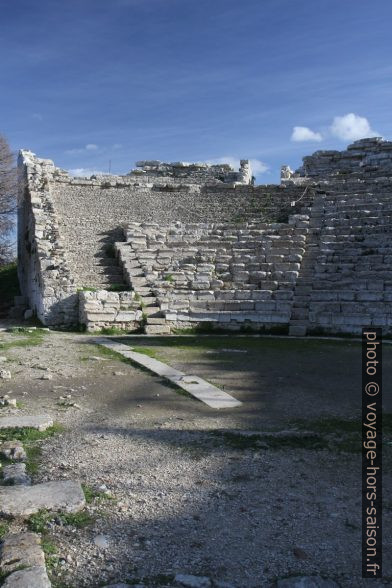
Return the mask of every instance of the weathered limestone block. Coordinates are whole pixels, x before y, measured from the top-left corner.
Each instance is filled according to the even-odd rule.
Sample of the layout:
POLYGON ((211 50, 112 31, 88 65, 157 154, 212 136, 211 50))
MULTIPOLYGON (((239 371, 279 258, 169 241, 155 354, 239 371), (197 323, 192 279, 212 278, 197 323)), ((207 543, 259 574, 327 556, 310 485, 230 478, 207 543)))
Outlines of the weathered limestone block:
POLYGON ((25 518, 43 509, 51 511, 79 512, 85 505, 85 498, 80 482, 68 481, 58 481, 43 483, 32 486, 20 486, 0 487, 0 515, 7 517, 16 517, 25 518))

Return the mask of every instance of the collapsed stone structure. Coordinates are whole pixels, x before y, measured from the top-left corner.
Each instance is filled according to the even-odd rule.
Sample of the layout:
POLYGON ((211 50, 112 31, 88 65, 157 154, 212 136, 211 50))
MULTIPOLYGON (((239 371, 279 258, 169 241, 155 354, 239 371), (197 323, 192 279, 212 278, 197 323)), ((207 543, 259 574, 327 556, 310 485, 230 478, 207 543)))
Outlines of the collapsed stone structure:
POLYGON ((392 250, 391 233, 392 143, 378 138, 356 141, 344 151, 319 151, 304 159, 303 166, 294 172, 284 165, 280 185, 254 185, 249 163, 243 159, 239 172, 226 165, 164 163, 153 161, 138 162, 137 169, 124 176, 94 175, 90 179, 72 177, 48 160, 39 159, 29 151, 21 151, 19 159, 20 186, 19 227, 19 277, 26 305, 44 324, 64 327, 81 324, 91 331, 112 326, 154 333, 170 333, 179 328, 197 326, 290 333, 294 335, 317 333, 359 333, 367 325, 381 326, 387 334, 392 331, 392 250))

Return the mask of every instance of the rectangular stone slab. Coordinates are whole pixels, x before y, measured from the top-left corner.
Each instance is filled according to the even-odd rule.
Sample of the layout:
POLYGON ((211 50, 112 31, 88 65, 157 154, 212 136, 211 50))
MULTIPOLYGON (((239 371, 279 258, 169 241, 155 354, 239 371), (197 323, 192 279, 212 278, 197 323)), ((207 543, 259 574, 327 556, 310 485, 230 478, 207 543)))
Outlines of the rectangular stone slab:
POLYGON ((5 536, 1 547, 0 564, 1 570, 6 573, 12 572, 21 567, 45 566, 45 559, 43 551, 41 547, 41 541, 40 536, 34 533, 27 532, 11 534, 5 536))
POLYGON ((0 487, 0 515, 7 517, 19 517, 24 518, 36 513, 41 509, 45 509, 51 511, 63 511, 71 513, 77 512, 84 508, 85 504, 85 497, 80 483, 76 481, 67 481, 55 481, 39 484, 32 486, 20 486, 0 487))
POLYGON ((216 409, 225 408, 233 408, 241 405, 242 403, 220 389, 199 377, 192 375, 188 375, 171 367, 166 364, 146 355, 132 351, 131 347, 111 340, 106 338, 95 339, 95 342, 132 360, 160 376, 164 377, 209 406, 216 409))
POLYGON ((51 583, 49 580, 45 567, 41 566, 36 566, 22 570, 16 571, 8 576, 3 584, 3 588, 51 588, 51 583))
POLYGON ((44 415, 22 415, 18 416, 12 416, 4 417, 0 418, 0 429, 23 428, 31 428, 36 429, 39 431, 44 431, 53 425, 53 421, 50 416, 44 415))

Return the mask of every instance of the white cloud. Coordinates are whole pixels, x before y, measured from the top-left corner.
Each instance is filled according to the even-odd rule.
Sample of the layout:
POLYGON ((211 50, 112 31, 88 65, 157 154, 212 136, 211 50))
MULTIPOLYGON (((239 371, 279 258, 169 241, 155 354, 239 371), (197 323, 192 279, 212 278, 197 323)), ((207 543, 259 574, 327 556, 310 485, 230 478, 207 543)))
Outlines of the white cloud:
POLYGON ((76 148, 68 150, 65 151, 66 154, 73 155, 78 154, 82 154, 87 152, 96 151, 98 150, 98 145, 89 143, 84 146, 85 147, 80 148, 76 148))
POLYGON ((295 142, 314 141, 318 142, 322 141, 322 137, 321 133, 312 131, 310 128, 301 126, 295 126, 291 136, 291 140, 295 142))
POLYGON ((104 172, 97 170, 86 168, 77 168, 73 169, 68 170, 71 175, 78 177, 89 177, 93 175, 107 175, 107 172, 104 172))
POLYGON ((39 113, 33 113, 32 116, 32 118, 36 120, 41 121, 43 120, 43 115, 39 113))
POLYGON ((332 134, 340 139, 345 141, 350 140, 358 140, 362 138, 378 136, 380 135, 371 128, 369 121, 364 117, 359 116, 353 113, 350 113, 343 116, 336 116, 334 119, 330 129, 332 134))
MULTIPOLYGON (((212 164, 220 164, 227 163, 236 170, 238 170, 240 166, 240 160, 232 156, 223 156, 225 157, 216 158, 208 161, 207 163, 212 164)), ((269 169, 269 166, 260 160, 256 159, 249 159, 252 171, 256 176, 265 172, 269 169)))

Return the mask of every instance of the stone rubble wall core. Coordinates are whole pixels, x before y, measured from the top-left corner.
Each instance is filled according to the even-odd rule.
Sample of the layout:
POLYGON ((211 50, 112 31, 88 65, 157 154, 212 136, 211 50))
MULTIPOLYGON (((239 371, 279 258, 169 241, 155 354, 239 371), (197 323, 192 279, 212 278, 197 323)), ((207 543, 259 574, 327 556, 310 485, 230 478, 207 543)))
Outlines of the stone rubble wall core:
POLYGON ((319 151, 305 158, 303 165, 295 172, 283 165, 281 185, 254 185, 249 162, 243 159, 238 173, 226 164, 212 165, 145 161, 137 163, 137 169, 124 176, 97 175, 90 178, 77 178, 54 166, 53 161, 40 159, 30 152, 22 151, 19 158, 19 184, 20 188, 18 234, 19 274, 22 296, 28 307, 44 324, 65 327, 84 325, 90 332, 112 327, 155 334, 167 334, 179 328, 207 325, 228 329, 278 330, 301 336, 310 333, 359 333, 363 325, 382 326, 387 333, 391 332, 392 259, 391 238, 392 143, 378 138, 358 140, 343 151, 319 151))

